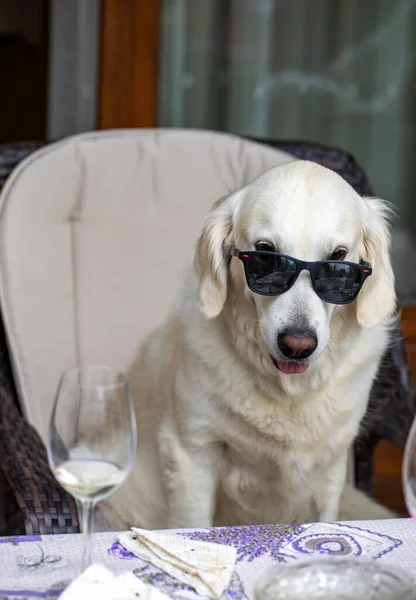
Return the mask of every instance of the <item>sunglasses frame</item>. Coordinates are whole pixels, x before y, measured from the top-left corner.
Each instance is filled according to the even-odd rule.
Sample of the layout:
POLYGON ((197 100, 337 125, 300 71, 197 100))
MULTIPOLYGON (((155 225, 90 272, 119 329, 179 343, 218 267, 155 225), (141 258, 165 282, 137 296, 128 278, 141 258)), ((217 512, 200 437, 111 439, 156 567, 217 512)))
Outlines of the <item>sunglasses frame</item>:
POLYGON ((360 264, 346 261, 329 260, 325 261, 317 261, 309 262, 300 260, 288 255, 269 251, 240 251, 234 245, 231 249, 231 256, 238 258, 243 262, 247 286, 253 292, 260 295, 272 297, 281 295, 287 292, 296 282, 301 272, 305 270, 309 272, 313 289, 318 296, 324 301, 331 304, 344 305, 352 303, 357 297, 365 281, 372 273, 372 268, 370 264, 365 262, 360 264), (294 262, 296 266, 296 272, 292 282, 282 292, 274 293, 267 293, 256 290, 250 285, 248 269, 249 262, 251 257, 260 255, 275 256, 285 258, 294 262), (360 271, 361 275, 361 279, 358 290, 352 299, 341 302, 332 302, 323 297, 316 289, 315 284, 315 271, 317 267, 324 264, 339 264, 352 266, 360 271))

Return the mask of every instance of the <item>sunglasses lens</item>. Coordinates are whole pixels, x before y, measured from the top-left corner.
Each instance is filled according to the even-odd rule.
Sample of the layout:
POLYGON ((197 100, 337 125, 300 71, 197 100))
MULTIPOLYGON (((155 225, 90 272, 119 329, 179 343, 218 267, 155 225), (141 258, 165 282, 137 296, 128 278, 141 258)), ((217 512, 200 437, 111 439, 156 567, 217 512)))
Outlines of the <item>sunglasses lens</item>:
POLYGON ((277 295, 281 294, 289 288, 293 281, 296 275, 296 264, 293 260, 280 256, 259 253, 251 256, 246 265, 246 270, 250 288, 255 292, 266 295, 277 295))
POLYGON ((361 271, 355 266, 338 262, 328 262, 318 263, 315 270, 315 291, 325 301, 336 304, 350 302, 354 300, 361 288, 361 271))

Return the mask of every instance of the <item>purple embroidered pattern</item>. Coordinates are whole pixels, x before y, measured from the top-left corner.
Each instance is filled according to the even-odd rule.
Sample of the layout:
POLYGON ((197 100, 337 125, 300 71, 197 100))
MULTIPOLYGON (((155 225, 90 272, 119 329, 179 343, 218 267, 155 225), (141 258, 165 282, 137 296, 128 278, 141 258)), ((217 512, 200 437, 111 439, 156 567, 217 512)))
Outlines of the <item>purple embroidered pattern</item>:
POLYGON ((39 535, 34 535, 32 536, 18 536, 6 537, 0 538, 0 544, 10 543, 16 546, 20 544, 20 543, 37 542, 41 542, 43 538, 39 535))
POLYGON ((294 541, 292 547, 299 552, 307 554, 315 554, 313 553, 327 554, 339 556, 344 556, 348 555, 359 556, 362 554, 362 548, 352 536, 347 534, 324 534, 318 534, 306 535, 294 541))
POLYGON ((3 600, 13 600, 11 599, 19 600, 44 599, 57 598, 63 591, 63 589, 59 590, 55 590, 50 592, 42 592, 31 590, 0 590, 0 599, 3 600))
POLYGON ((112 544, 112 545, 107 551, 108 554, 117 558, 119 558, 125 560, 130 560, 136 558, 136 556, 128 550, 119 542, 116 542, 112 544))
POLYGON ((377 559, 392 551, 404 542, 400 539, 394 538, 390 536, 385 533, 382 534, 378 532, 371 531, 367 529, 360 527, 344 524, 346 523, 335 523, 332 525, 336 525, 344 529, 348 529, 351 533, 351 534, 355 532, 355 536, 358 533, 370 534, 373 537, 384 542, 385 542, 385 546, 378 551, 376 553, 372 554, 372 558, 377 559))
POLYGON ((280 550, 282 544, 286 544, 290 542, 297 536, 305 531, 305 527, 298 525, 262 525, 260 526, 247 526, 220 528, 207 530, 191 531, 185 531, 177 534, 189 538, 189 539, 222 544, 233 546, 237 549, 237 562, 245 560, 249 562, 264 555, 268 555, 279 562, 286 562, 287 558, 280 550))

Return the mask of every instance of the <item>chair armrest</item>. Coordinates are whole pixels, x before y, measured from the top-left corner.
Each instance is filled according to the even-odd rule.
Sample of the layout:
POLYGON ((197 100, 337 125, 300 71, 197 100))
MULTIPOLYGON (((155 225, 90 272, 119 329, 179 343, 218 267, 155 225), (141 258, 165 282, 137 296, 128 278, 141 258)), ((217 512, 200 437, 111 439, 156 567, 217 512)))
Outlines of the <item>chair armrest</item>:
POLYGON ((0 316, 0 468, 3 478, 0 483, 4 489, 2 501, 5 518, 3 535, 20 534, 32 535, 37 534, 76 533, 80 530, 75 500, 63 490, 53 476, 49 468, 46 451, 40 437, 36 431, 26 420, 20 410, 16 392, 3 323, 0 316))
POLYGON ((378 443, 382 440, 388 441, 401 450, 405 448, 406 441, 416 414, 416 398, 411 368, 407 355, 406 345, 401 330, 399 326, 393 335, 393 341, 383 356, 377 375, 373 383, 368 406, 366 413, 360 425, 360 430, 355 443, 355 471, 357 486, 367 492, 372 488, 373 465, 373 452, 378 443))
POLYGON ((363 443, 368 435, 374 435, 379 439, 387 440, 403 451, 416 413, 416 399, 411 368, 407 355, 406 346, 401 329, 397 327, 393 340, 383 357, 375 380, 372 388, 367 412, 361 424, 361 431, 358 440, 363 443))
MULTIPOLYGON (((18 411, 11 394, 5 387, 0 387, 0 454, 1 466, 4 476, 17 504, 18 512, 13 521, 13 533, 22 533, 28 535, 41 534, 74 533, 79 532, 79 526, 77 510, 74 499, 68 494, 63 489, 54 478, 49 468, 45 448, 39 436, 35 430, 18 411)), ((8 529, 12 528, 8 523, 8 529)))

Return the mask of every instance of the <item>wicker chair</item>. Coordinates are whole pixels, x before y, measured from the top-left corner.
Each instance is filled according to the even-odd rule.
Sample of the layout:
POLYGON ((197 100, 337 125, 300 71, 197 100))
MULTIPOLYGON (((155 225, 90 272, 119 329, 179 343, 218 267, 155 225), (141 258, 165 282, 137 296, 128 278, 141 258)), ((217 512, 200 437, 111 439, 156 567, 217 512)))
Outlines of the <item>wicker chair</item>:
MULTIPOLYGON (((78 515, 75 501, 56 481, 49 468, 45 448, 37 432, 22 415, 14 381, 6 338, 2 319, 0 319, 0 495, 0 509, 3 513, 0 519, 0 535, 26 535, 58 533, 75 533, 79 531, 78 515)), ((37 142, 27 142, 10 145, 0 145, 0 191, 13 168, 25 158, 44 144, 37 142)))
MULTIPOLYGON (((0 320, 0 488, 3 492, 0 502, 0 511, 4 513, 0 521, 0 535, 60 533, 72 533, 80 530, 75 502, 57 483, 49 470, 44 446, 39 435, 22 414, 14 382, 3 324, 0 320)), ((372 459, 375 446, 383 438, 403 449, 415 412, 415 399, 410 369, 403 340, 399 331, 396 341, 387 351, 373 386, 368 410, 355 445, 355 460, 356 482, 359 487, 369 492, 372 485, 372 459)), ((362 195, 371 195, 371 187, 364 172, 351 156, 343 151, 308 142, 272 141, 257 140, 267 145, 278 148, 303 159, 313 160, 334 170, 342 176, 362 195)), ((41 145, 36 143, 0 147, 0 189, 11 171, 21 160, 41 145)))

